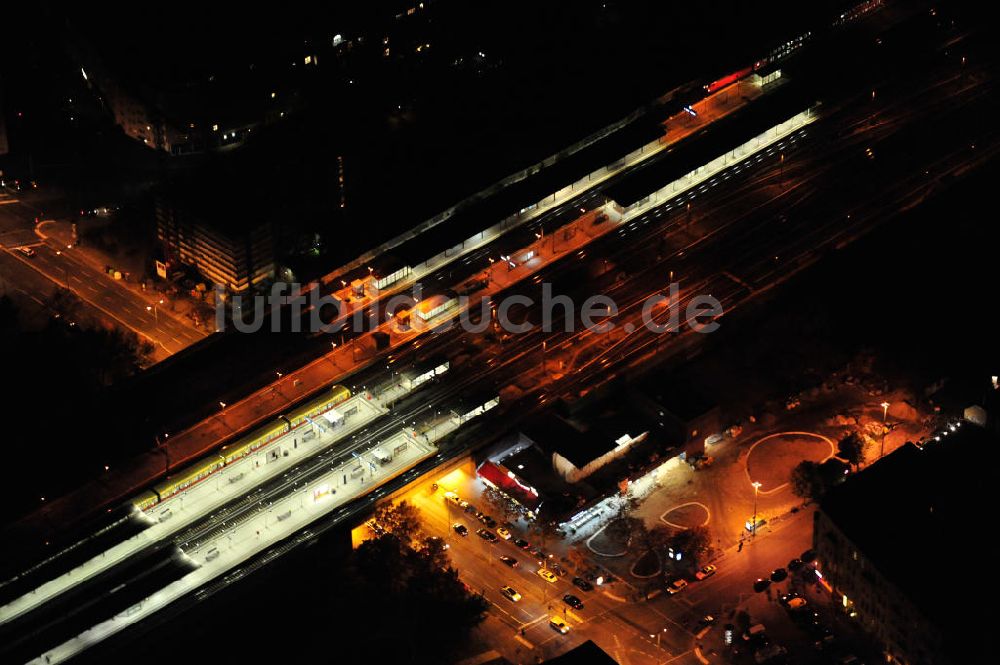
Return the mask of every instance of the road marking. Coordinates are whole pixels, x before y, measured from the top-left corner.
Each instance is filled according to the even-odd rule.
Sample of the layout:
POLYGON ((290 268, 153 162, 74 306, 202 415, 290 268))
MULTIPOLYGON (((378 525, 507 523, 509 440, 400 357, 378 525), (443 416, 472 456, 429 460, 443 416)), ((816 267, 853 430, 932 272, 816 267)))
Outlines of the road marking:
POLYGON ((530 649, 534 649, 535 648, 534 644, 527 640, 519 634, 515 634, 515 640, 516 640, 530 649))

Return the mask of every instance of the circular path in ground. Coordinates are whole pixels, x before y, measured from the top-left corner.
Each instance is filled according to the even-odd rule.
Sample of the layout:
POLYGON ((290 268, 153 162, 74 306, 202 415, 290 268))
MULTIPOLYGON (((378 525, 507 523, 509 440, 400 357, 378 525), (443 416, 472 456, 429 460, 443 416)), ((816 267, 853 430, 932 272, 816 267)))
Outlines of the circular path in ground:
POLYGON ((685 529, 697 526, 703 526, 709 523, 711 515, 708 507, 701 503, 697 502, 688 502, 671 507, 660 516, 660 520, 669 526, 679 529, 685 529))
POLYGON ((746 473, 750 483, 761 482, 760 493, 765 494, 777 491, 787 484, 796 465, 805 460, 823 462, 835 453, 835 446, 832 440, 822 435, 809 432, 780 432, 763 437, 752 445, 746 459, 746 473))

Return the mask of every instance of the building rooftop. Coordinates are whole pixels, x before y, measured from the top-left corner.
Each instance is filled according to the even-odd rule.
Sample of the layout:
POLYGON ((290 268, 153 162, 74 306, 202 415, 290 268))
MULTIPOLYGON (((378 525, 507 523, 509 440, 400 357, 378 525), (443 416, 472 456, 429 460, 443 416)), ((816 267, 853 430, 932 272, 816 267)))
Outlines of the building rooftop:
POLYGON ((816 100, 808 86, 785 82, 779 88, 738 112, 717 121, 701 132, 682 141, 671 153, 670 158, 656 161, 639 168, 623 179, 617 181, 603 189, 606 196, 623 207, 630 206, 663 187, 758 135, 777 124, 786 120, 809 107, 816 100))
POLYGON ((695 384, 678 372, 656 371, 646 375, 634 385, 635 389, 663 409, 682 421, 688 422, 706 413, 717 406, 717 402, 711 399, 695 384))
POLYGON ((544 662, 550 665, 617 665, 617 662, 590 639, 575 648, 561 655, 544 662))
POLYGON ((976 610, 982 602, 983 587, 972 581, 978 574, 989 576, 993 572, 980 567, 977 562, 990 542, 988 535, 980 545, 978 536, 992 525, 986 508, 995 504, 995 492, 1000 483, 1000 439, 983 429, 967 423, 948 435, 921 448, 909 443, 830 491, 822 502, 821 509, 887 579, 906 595, 943 633, 953 648, 984 636, 986 615, 976 610))

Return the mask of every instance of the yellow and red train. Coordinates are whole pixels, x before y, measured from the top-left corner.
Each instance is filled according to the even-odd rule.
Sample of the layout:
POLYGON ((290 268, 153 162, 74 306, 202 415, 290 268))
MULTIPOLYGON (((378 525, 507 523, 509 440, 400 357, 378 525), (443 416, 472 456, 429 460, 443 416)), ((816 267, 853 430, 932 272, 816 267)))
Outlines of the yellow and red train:
POLYGON ((199 482, 227 465, 239 460, 281 436, 300 426, 309 419, 322 414, 351 397, 350 389, 340 385, 335 385, 329 390, 285 415, 279 416, 276 421, 262 426, 233 442, 224 446, 217 452, 171 475, 134 499, 133 503, 139 510, 146 510, 157 504, 199 482))

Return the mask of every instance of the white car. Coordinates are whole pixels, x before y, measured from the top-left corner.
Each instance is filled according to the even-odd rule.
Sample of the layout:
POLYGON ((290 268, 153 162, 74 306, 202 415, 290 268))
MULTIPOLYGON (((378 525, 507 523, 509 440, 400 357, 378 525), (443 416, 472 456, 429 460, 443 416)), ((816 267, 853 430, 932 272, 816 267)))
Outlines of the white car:
POLYGON ((522 596, 514 589, 508 585, 500 588, 501 594, 513 602, 517 602, 521 600, 522 596))
POLYGON ((667 589, 668 593, 671 595, 677 594, 688 586, 687 580, 683 579, 677 579, 670 584, 667 589))

